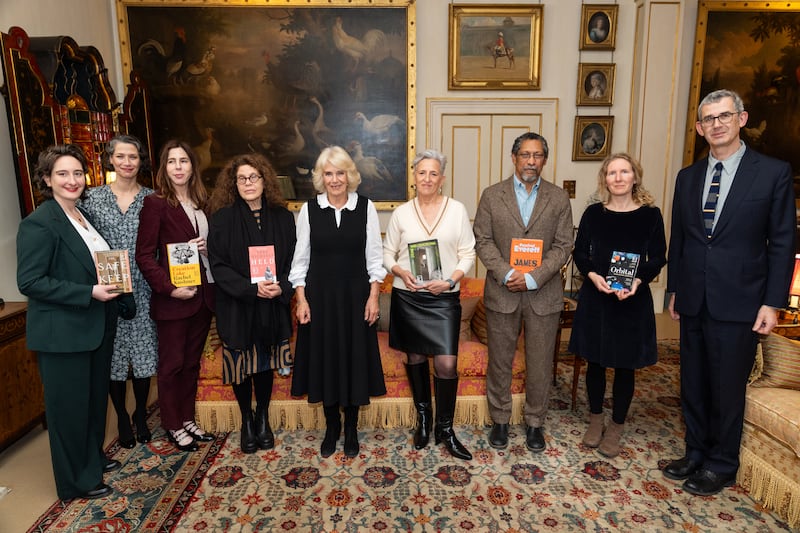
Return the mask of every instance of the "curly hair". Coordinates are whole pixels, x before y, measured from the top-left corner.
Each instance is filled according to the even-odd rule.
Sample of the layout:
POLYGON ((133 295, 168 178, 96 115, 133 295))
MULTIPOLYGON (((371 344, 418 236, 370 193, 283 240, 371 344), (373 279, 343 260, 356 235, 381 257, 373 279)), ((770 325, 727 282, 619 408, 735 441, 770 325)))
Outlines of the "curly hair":
POLYGON ((643 169, 640 163, 634 157, 627 153, 616 153, 608 156, 603 160, 597 176, 597 189, 591 198, 590 203, 602 203, 606 205, 610 199, 610 194, 606 182, 606 176, 610 163, 615 160, 621 159, 626 161, 631 165, 634 175, 634 184, 631 192, 634 202, 640 205, 647 206, 652 206, 655 200, 651 193, 642 186, 643 178, 643 169))
POLYGON ((157 171, 155 183, 155 189, 158 195, 166 199, 169 204, 173 207, 179 205, 179 201, 173 185, 167 173, 167 166, 170 150, 178 148, 184 150, 188 157, 192 168, 191 175, 188 182, 188 189, 189 197, 196 205, 201 210, 205 209, 208 199, 208 194, 202 180, 197 173, 198 164, 196 155, 192 149, 186 142, 174 139, 166 142, 160 153, 159 160, 159 167, 157 171))
MULTIPOLYGON (((84 175, 89 172, 88 161, 83 151, 79 146, 71 144, 64 144, 60 145, 52 145, 40 152, 34 173, 33 184, 44 199, 53 199, 53 188, 45 182, 44 178, 50 176, 57 161, 62 157, 69 156, 75 158, 81 165, 84 175)), ((85 200, 86 194, 86 187, 83 188, 80 198, 85 200)))
POLYGON ((237 185, 237 172, 240 167, 246 165, 253 167, 262 178, 264 186, 262 197, 270 207, 286 207, 287 203, 280 190, 277 180, 277 175, 273 167, 263 155, 253 153, 234 156, 219 173, 216 179, 215 186, 209 201, 209 212, 213 213, 225 207, 232 206, 236 199, 240 197, 237 185))

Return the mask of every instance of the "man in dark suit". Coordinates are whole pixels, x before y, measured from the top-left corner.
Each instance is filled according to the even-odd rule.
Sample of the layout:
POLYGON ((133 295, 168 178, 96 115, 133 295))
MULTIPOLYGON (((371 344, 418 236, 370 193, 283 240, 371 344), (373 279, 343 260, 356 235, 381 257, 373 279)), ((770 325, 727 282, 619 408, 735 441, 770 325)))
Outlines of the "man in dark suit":
POLYGON ((573 225, 570 201, 566 191, 540 177, 549 152, 546 140, 536 133, 525 133, 516 139, 512 148, 512 158, 515 168, 515 175, 487 188, 482 194, 474 222, 477 253, 487 271, 484 295, 487 319, 489 357, 487 372, 487 398, 493 423, 489 438, 491 447, 502 449, 507 446, 512 403, 511 391, 512 363, 521 328, 524 323, 526 362, 526 401, 524 409, 526 428, 526 445, 532 452, 542 452, 546 446, 542 427, 547 411, 554 344, 563 302, 563 290, 560 270, 567 260, 573 246, 573 225), (542 239, 542 265, 527 272, 510 267, 511 238, 542 239))
POLYGON ((738 134, 749 118, 740 97, 732 91, 718 90, 707 95, 698 106, 697 132, 709 143, 711 155, 680 171, 677 177, 673 203, 668 269, 669 310, 673 319, 681 319, 681 401, 686 427, 685 456, 665 466, 664 475, 669 479, 684 480, 683 489, 695 495, 711 495, 734 483, 739 464, 738 458, 743 422, 746 383, 754 361, 758 334, 768 334, 777 322, 777 310, 786 304, 795 247, 795 208, 792 173, 789 164, 760 154, 745 146, 738 134))

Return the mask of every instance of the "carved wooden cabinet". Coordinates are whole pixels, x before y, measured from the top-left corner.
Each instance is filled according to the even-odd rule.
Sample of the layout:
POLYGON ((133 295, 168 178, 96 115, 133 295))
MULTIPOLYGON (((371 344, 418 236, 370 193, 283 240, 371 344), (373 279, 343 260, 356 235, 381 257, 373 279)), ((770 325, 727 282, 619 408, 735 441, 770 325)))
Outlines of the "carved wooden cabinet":
MULTIPOLYGON (((125 100, 119 104, 109 82, 101 54, 92 46, 80 46, 68 36, 42 37, 29 37, 22 28, 12 27, 8 33, 1 33, 2 57, 5 85, 2 89, 7 103, 12 144, 18 177, 22 216, 31 212, 42 200, 31 182, 39 153, 51 144, 72 143, 81 147, 89 160, 88 187, 104 184, 106 180, 103 153, 107 142, 117 133, 128 133, 136 136, 145 144, 153 160, 153 150, 149 125, 149 97, 139 75, 133 71, 125 100)), ((147 180, 150 176, 140 176, 147 180)))
POLYGON ((42 387, 36 355, 27 349, 25 336, 27 303, 19 302, 7 302, 0 310, 0 384, 0 400, 0 451, 6 448, 36 425, 45 421, 45 412, 42 387))

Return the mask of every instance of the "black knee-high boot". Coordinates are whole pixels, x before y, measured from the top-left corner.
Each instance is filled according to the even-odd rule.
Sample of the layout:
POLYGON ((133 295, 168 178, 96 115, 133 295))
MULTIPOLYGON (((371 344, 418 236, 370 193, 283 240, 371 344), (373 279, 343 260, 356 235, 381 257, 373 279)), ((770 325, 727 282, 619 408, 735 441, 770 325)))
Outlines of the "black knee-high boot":
POLYGON ((320 451, 322 457, 327 458, 335 452, 337 442, 341 432, 341 419, 338 404, 331 406, 324 406, 324 413, 326 421, 326 430, 320 451))
POLYGON ((357 456, 359 452, 359 444, 358 440, 357 427, 359 408, 358 406, 349 406, 344 408, 344 433, 345 437, 344 444, 344 450, 345 456, 352 458, 357 456))
POLYGON ((268 410, 271 396, 273 381, 273 370, 269 370, 252 375, 254 386, 256 399, 255 424, 255 438, 258 447, 263 450, 272 449, 274 446, 274 435, 271 429, 268 418, 268 410))
POLYGON ((433 418, 430 383, 429 365, 427 361, 417 364, 406 364, 405 366, 413 396, 414 405, 417 412, 417 424, 414 436, 414 447, 419 450, 425 448, 428 444, 433 423, 433 418))
POLYGON ((135 447, 135 441, 132 430, 131 424, 131 420, 126 408, 126 399, 127 381, 110 380, 109 391, 109 395, 116 413, 118 421, 118 431, 119 435, 118 439, 120 446, 129 449, 135 447))
POLYGON ((436 424, 434 430, 435 444, 443 443, 451 454, 457 458, 465 460, 472 460, 472 455, 458 440, 453 431, 453 422, 456 400, 458 378, 449 379, 445 379, 434 377, 434 381, 436 400, 436 424))
POLYGON ((240 438, 240 443, 242 451, 247 454, 254 453, 257 449, 257 444, 255 436, 253 412, 252 409, 252 385, 251 378, 247 377, 242 383, 236 384, 231 384, 240 409, 242 420, 240 438))
POLYGON ((151 441, 152 435, 147 425, 147 402, 150 389, 151 377, 133 378, 132 382, 134 395, 136 403, 136 407, 133 417, 136 428, 136 437, 139 443, 147 443, 151 441))

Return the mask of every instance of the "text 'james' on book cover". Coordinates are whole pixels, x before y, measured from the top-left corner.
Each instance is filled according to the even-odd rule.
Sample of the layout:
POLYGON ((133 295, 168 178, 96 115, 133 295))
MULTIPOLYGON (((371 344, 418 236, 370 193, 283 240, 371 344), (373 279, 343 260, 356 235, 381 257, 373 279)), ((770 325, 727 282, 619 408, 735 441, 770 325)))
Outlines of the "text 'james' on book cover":
POLYGON ((124 293, 132 293, 132 282, 128 250, 95 251, 95 261, 98 283, 102 285, 115 285, 118 287, 111 292, 124 293))
POLYGON ((201 285, 201 277, 199 251, 196 243, 182 242, 184 243, 171 243, 166 245, 169 265, 169 271, 172 284, 178 287, 193 286, 197 286, 201 285))
POLYGON ((543 240, 537 239, 513 238, 511 242, 510 256, 510 263, 511 267, 524 273, 529 272, 540 266, 541 264, 543 252, 543 240))

